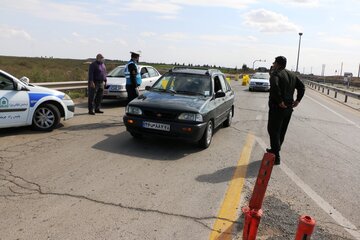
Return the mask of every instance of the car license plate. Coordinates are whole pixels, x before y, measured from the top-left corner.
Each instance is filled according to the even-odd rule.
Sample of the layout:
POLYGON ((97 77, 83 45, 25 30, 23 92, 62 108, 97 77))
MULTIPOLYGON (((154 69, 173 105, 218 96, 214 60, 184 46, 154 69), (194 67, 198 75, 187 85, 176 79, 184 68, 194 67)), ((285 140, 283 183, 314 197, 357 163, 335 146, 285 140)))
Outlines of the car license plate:
POLYGON ((143 127, 146 128, 159 130, 164 131, 170 131, 170 125, 168 124, 157 123, 144 121, 143 123, 143 127))
POLYGON ((108 94, 109 91, 106 89, 104 89, 103 94, 106 94, 104 95, 108 94))

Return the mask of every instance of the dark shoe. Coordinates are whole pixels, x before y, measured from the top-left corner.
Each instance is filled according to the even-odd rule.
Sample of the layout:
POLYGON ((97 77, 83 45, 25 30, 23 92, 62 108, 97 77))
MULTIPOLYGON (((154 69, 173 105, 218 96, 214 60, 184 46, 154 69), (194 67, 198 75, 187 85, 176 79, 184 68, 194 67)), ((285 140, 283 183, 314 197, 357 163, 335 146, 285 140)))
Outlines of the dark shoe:
POLYGON ((90 115, 94 115, 96 114, 92 111, 89 111, 88 114, 90 115))
POLYGON ((268 148, 267 147, 266 152, 275 154, 275 160, 274 165, 280 165, 280 157, 279 153, 277 154, 273 151, 271 151, 273 150, 268 148))
POLYGON ((99 110, 95 110, 95 113, 100 113, 100 114, 104 113, 104 112, 98 109, 99 110))

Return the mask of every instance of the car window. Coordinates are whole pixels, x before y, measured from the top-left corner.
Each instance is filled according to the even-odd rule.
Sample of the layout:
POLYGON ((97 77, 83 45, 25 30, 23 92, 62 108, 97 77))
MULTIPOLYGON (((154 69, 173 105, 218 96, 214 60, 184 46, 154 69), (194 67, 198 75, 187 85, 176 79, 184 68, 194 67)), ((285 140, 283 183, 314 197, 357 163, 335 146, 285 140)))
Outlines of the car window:
POLYGON ((13 90, 15 89, 13 80, 12 80, 5 76, 1 74, 0 75, 0 90, 13 90))
POLYGON ((255 73, 252 77, 252 78, 257 79, 267 79, 267 81, 270 77, 269 73, 255 73))
POLYGON ((122 67, 117 67, 111 71, 109 72, 107 76, 110 77, 125 77, 125 72, 124 74, 125 68, 126 67, 120 66, 122 67))
POLYGON ((149 73, 150 77, 155 77, 159 76, 159 74, 154 68, 150 67, 147 68, 147 69, 149 73))
POLYGON ((221 88, 223 91, 224 92, 228 91, 226 90, 227 88, 226 87, 226 82, 225 84, 226 81, 223 75, 219 75, 220 82, 221 86, 221 88))
POLYGON ((190 74, 171 74, 169 73, 164 75, 154 84, 153 89, 156 90, 166 90, 170 91, 175 94, 178 93, 178 94, 199 95, 210 96, 211 92, 211 82, 209 77, 204 75, 190 74))
POLYGON ((228 81, 225 81, 226 87, 226 92, 231 91, 231 87, 228 81))
POLYGON ((223 85, 221 83, 220 76, 218 75, 217 74, 214 78, 214 92, 217 93, 215 92, 221 91, 225 92, 223 89, 223 85))
POLYGON ((146 67, 142 67, 141 70, 140 74, 141 72, 141 77, 142 79, 147 78, 151 77, 150 76, 146 67))

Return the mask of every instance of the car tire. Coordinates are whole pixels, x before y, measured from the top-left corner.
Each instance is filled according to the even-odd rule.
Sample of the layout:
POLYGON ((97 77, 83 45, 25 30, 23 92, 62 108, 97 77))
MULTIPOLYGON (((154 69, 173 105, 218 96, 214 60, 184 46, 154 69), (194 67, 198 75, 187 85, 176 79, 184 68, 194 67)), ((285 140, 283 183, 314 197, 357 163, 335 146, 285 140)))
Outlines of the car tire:
POLYGON ((204 133, 202 137, 199 141, 199 146, 204 149, 208 148, 210 145, 212 140, 214 128, 213 125, 213 123, 210 119, 209 122, 208 122, 204 133))
POLYGON ((130 132, 131 136, 136 139, 138 139, 142 138, 142 134, 137 133, 133 132, 130 132))
POLYGON ((250 87, 249 89, 250 93, 252 90, 250 87))
POLYGON ((60 114, 59 109, 55 106, 51 104, 43 104, 38 107, 35 111, 33 117, 32 123, 32 127, 36 130, 43 131, 51 131, 59 124, 60 120, 60 114))
POLYGON ((233 114, 233 113, 232 109, 231 109, 228 115, 228 118, 224 121, 223 126, 226 127, 230 127, 232 122, 233 114))

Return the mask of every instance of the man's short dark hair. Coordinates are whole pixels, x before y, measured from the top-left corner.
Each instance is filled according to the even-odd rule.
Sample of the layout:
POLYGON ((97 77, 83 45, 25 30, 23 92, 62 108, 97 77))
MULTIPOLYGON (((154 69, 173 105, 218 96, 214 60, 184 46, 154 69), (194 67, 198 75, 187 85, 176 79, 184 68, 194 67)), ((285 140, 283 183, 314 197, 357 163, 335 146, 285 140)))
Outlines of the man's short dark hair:
POLYGON ((131 58, 135 58, 140 57, 140 55, 135 53, 131 53, 131 58))
POLYGON ((275 58, 275 62, 279 64, 281 67, 285 68, 287 63, 287 59, 283 56, 279 56, 275 58))

